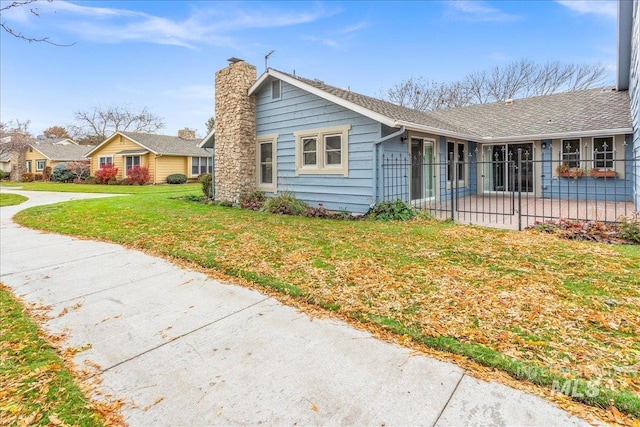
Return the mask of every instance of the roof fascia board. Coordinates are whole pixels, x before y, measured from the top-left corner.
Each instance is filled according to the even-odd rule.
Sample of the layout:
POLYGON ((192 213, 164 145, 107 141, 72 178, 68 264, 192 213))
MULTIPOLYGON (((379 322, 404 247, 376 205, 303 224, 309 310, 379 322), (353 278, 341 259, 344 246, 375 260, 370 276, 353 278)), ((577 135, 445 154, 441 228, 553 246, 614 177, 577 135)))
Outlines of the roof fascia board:
POLYGON ((627 128, 605 129, 584 131, 562 132, 543 134, 520 135, 516 136, 496 137, 483 137, 479 142, 485 143, 502 142, 529 141, 534 140, 568 138, 587 137, 609 135, 629 134, 633 132, 633 128, 629 127, 627 128))
POLYGON ((53 159, 48 156, 40 150, 35 145, 29 144, 29 145, 32 149, 36 151, 46 158, 46 159, 51 161, 55 161, 55 159, 53 159))
POLYGON ((203 148, 203 146, 215 133, 215 129, 216 128, 212 129, 202 141, 198 144, 198 148, 203 148))
POLYGON ((269 69, 250 87, 248 94, 253 95, 269 76, 272 76, 301 89, 362 115, 376 121, 391 127, 395 127, 396 123, 393 119, 365 108, 315 87, 297 79, 281 73, 273 69, 269 69))
POLYGON ((128 136, 123 134, 119 131, 109 137, 104 141, 93 149, 84 155, 88 157, 104 145, 108 143, 113 138, 118 135, 119 135, 128 139, 142 147, 157 155, 160 154, 154 150, 151 149, 143 144, 128 136))
POLYGON ((403 121, 395 121, 395 127, 401 127, 403 126, 410 130, 423 132, 430 133, 447 137, 477 142, 483 141, 482 137, 476 135, 472 135, 454 132, 447 130, 419 124, 403 121))

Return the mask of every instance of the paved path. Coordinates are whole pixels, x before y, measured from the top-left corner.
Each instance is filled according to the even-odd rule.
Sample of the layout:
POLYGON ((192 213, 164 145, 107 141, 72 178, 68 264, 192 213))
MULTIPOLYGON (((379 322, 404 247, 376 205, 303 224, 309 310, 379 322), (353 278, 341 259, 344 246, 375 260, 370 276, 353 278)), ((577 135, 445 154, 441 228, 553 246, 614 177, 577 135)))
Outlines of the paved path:
POLYGON ((479 425, 589 425, 541 399, 496 383, 489 383, 466 376, 459 366, 412 354, 408 349, 379 340, 340 321, 321 319, 310 320, 307 316, 253 290, 219 282, 151 256, 116 245, 42 233, 14 225, 10 218, 15 212, 30 206, 98 195, 1 190, 19 193, 31 198, 24 205, 0 208, 0 280, 28 301, 51 305, 54 317, 46 326, 53 332, 67 330, 71 345, 91 344, 91 348, 75 356, 79 366, 87 359, 101 366, 104 390, 132 401, 138 405, 123 412, 131 426, 268 425, 422 425, 426 426, 479 425))

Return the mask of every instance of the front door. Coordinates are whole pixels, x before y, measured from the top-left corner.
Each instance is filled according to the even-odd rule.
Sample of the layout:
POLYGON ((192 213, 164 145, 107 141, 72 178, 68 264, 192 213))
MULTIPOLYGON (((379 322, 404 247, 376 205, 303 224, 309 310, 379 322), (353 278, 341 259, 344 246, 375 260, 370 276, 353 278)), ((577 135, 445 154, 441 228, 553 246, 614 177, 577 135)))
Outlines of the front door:
POLYGON ((410 194, 412 201, 425 200, 434 197, 435 193, 434 164, 433 166, 434 152, 434 141, 418 138, 411 138, 411 144, 410 148, 411 162, 410 194))
POLYGON ((483 156, 483 162, 484 192, 515 192, 519 191, 530 193, 534 192, 533 179, 533 143, 523 143, 519 144, 503 144, 485 145, 482 150, 483 156), (518 149, 521 149, 522 158, 521 161, 521 170, 518 169, 518 149))

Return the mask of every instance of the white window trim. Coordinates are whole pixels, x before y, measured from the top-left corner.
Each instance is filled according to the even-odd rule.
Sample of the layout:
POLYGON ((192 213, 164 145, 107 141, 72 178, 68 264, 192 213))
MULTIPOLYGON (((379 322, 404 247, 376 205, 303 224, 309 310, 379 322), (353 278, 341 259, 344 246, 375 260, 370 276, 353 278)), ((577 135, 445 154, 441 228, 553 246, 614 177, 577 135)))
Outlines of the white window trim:
MULTIPOLYGON (((450 190, 452 181, 448 175, 448 164, 449 160, 448 155, 449 154, 448 147, 449 143, 454 143, 454 156, 457 160, 458 152, 458 146, 463 144, 464 148, 464 157, 468 158, 468 143, 464 141, 447 140, 445 150, 445 163, 447 164, 447 168, 445 168, 446 183, 446 188, 450 190)), ((469 162, 465 159, 463 167, 464 176, 461 179, 458 175, 458 187, 464 187, 466 182, 468 181, 469 168, 468 166, 469 162)))
POLYGON ((565 153, 565 141, 572 140, 570 141, 577 140, 578 140, 578 167, 581 167, 582 163, 584 160, 584 156, 582 152, 582 139, 580 138, 564 138, 566 139, 561 139, 560 152, 560 159, 561 164, 565 161, 564 156, 566 154, 573 154, 571 153, 565 153))
POLYGON ((616 162, 616 139, 615 135, 607 135, 605 136, 598 136, 592 137, 591 146, 592 165, 593 169, 600 170, 615 170, 616 162), (611 157, 612 167, 610 168, 602 168, 596 167, 596 162, 597 160, 595 154, 595 138, 611 138, 612 144, 611 150, 606 151, 611 153, 612 159, 611 157))
POLYGON ((270 134, 266 135, 257 136, 256 149, 256 185, 258 190, 268 192, 277 193, 277 161, 278 157, 277 152, 277 142, 279 135, 277 134, 270 134), (272 183, 260 183, 261 171, 260 146, 265 143, 272 143, 272 183))
MULTIPOLYGON (((198 174, 194 175, 193 172, 193 159, 196 158, 200 159, 205 158, 207 159, 207 165, 205 174, 206 173, 212 173, 209 170, 210 165, 212 169, 212 161, 211 156, 191 156, 189 159, 189 176, 192 177, 197 177, 201 175, 203 173, 199 172, 198 174)), ((199 171, 201 166, 199 165, 198 164, 199 171)))
POLYGON ((27 160, 25 163, 25 168, 27 173, 31 173, 32 171, 32 162, 31 160, 27 160))
POLYGON ((296 165, 295 175, 340 175, 348 177, 349 168, 348 153, 349 149, 348 136, 351 125, 338 126, 323 128, 311 129, 294 132, 296 165), (326 165, 325 158, 325 137, 341 135, 341 165, 326 165), (317 154, 315 166, 304 166, 302 152, 302 139, 308 137, 317 137, 317 154))
POLYGON ((98 160, 98 169, 100 169, 102 164, 102 160, 104 159, 108 159, 111 161, 109 162, 105 162, 105 164, 111 164, 113 168, 114 161, 113 156, 100 156, 98 160))
POLYGON ((282 81, 280 80, 275 79, 270 82, 271 96, 272 100, 280 100, 282 97, 282 81), (275 91, 274 90, 274 84, 278 83, 277 94, 277 96, 274 96, 275 91))
POLYGON ((46 166, 46 159, 37 159, 35 162, 35 171, 38 172, 42 172, 46 166), (40 168, 41 161, 43 166, 41 167, 40 168))

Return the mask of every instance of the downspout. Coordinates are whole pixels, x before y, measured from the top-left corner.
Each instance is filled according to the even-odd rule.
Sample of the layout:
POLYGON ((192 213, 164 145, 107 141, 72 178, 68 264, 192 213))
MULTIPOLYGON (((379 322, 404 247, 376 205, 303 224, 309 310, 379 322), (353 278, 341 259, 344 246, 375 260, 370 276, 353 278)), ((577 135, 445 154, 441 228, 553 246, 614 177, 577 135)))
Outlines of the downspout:
POLYGON ((374 176, 373 177, 373 182, 372 186, 374 199, 374 204, 378 203, 377 202, 377 180, 378 176, 377 163, 377 153, 378 155, 377 147, 382 143, 395 137, 400 136, 406 132, 406 127, 402 125, 401 129, 396 132, 386 136, 376 141, 374 141, 373 148, 372 168, 374 176))

